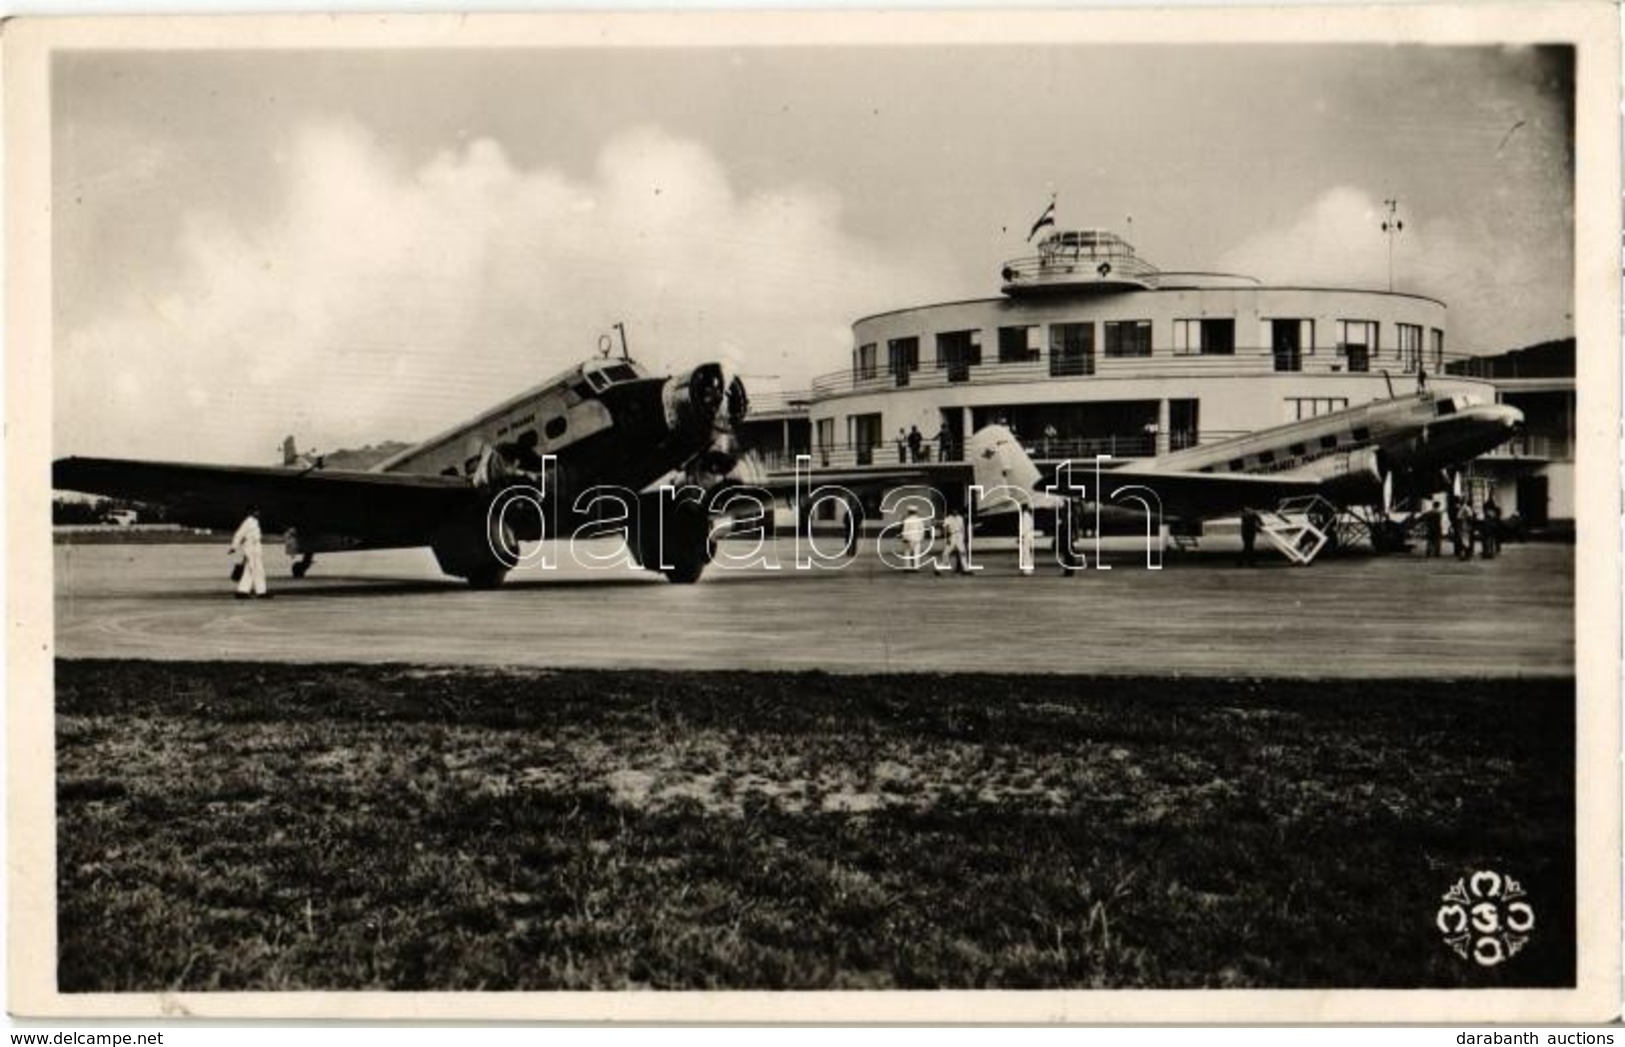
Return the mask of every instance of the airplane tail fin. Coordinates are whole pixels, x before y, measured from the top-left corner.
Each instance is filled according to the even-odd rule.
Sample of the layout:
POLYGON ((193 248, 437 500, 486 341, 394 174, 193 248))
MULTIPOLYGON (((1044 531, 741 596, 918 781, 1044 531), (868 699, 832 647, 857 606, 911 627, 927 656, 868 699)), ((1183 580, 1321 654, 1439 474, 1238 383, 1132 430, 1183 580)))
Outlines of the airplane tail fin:
POLYGON ((294 466, 300 464, 295 438, 293 435, 287 435, 282 444, 282 466, 294 466))
POLYGON ((973 481, 983 492, 976 508, 980 512, 1010 511, 1023 504, 1033 506, 1043 476, 1013 432, 1003 425, 989 425, 973 433, 967 444, 967 453, 973 469, 973 481))

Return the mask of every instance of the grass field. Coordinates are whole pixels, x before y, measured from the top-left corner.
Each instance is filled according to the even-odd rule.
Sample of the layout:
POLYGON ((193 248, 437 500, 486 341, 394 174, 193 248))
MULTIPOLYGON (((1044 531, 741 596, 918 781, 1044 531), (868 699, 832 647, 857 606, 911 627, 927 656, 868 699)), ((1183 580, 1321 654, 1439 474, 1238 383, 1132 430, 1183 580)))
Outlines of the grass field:
POLYGON ((1574 980, 1573 681, 1243 681, 1022 677, 544 671, 62 660, 57 663, 59 984, 62 991, 366 989, 1109 987, 1363 987, 1565 985, 1574 980), (1488 971, 1456 958, 1433 925, 1442 892, 1478 867, 1506 871, 1524 883, 1541 921, 1527 950, 1488 971))

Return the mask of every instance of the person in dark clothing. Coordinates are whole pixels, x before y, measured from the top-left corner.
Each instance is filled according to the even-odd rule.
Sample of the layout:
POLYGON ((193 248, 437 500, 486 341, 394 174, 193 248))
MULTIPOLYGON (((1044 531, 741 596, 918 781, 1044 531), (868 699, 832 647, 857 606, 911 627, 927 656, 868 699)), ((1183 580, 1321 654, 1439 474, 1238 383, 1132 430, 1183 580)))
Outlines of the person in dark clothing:
POLYGON ((1441 557, 1442 552, 1442 544, 1443 522, 1440 508, 1435 502, 1431 502, 1423 516, 1425 539, 1425 558, 1431 558, 1441 557))
POLYGON ((1492 494, 1487 497, 1482 509, 1481 538, 1482 559, 1492 559, 1498 554, 1500 546, 1500 528, 1501 512, 1498 503, 1492 494))
POLYGON ((923 437, 916 426, 911 426, 906 440, 911 460, 916 463, 922 461, 922 453, 923 437))
POLYGON ((1255 555, 1255 546, 1259 525, 1259 519, 1257 513, 1250 508, 1243 510, 1240 520, 1240 534, 1242 545, 1242 550, 1239 565, 1249 567, 1254 565, 1255 555))

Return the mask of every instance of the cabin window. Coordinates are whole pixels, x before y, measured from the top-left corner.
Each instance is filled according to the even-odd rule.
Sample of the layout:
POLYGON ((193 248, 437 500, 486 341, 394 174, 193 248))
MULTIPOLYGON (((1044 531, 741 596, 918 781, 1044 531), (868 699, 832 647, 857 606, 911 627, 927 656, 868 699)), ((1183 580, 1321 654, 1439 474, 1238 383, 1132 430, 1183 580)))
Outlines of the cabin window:
POLYGON ((1131 320, 1127 321, 1105 321, 1104 326, 1104 352, 1107 357, 1148 357, 1152 355, 1151 334, 1151 322, 1147 320, 1131 320))
POLYGON ((1041 357, 1041 349, 1037 340, 1038 326, 1033 325, 999 327, 998 359, 1000 364, 1036 361, 1041 357))
POLYGON ((1319 441, 1321 448, 1329 450, 1337 448, 1338 442, 1338 438, 1336 434, 1328 434, 1321 437, 1319 441))
POLYGON ((1363 427, 1358 427, 1353 430, 1352 437, 1355 442, 1360 443, 1369 441, 1371 434, 1369 428, 1363 427))
POLYGON ((1307 452, 1307 448, 1305 444, 1301 443, 1295 443, 1289 446, 1289 453, 1294 456, 1303 457, 1307 452))
POLYGON ((547 439, 555 440, 563 436, 567 429, 568 424, 565 416, 560 415, 549 419, 544 425, 544 433, 547 439))
POLYGON ((1261 451, 1257 456, 1257 462, 1262 466, 1273 464, 1276 457, 1273 451, 1261 451))
POLYGON ((1229 460, 1228 469, 1233 472, 1239 472, 1243 471, 1245 464, 1244 459, 1240 458, 1229 460))

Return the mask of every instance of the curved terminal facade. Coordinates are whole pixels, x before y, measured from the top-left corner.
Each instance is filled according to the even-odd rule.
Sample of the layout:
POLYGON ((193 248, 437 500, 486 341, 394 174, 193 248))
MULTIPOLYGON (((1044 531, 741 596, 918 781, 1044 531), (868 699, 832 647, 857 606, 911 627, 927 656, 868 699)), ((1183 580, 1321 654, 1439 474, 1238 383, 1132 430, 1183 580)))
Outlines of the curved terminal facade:
POLYGON ((1245 276, 1161 271, 1139 258, 1129 244, 1107 231, 1052 232, 1033 257, 1012 260, 1001 267, 1001 297, 903 308, 857 320, 850 368, 816 379, 807 407, 815 468, 894 463, 904 457, 928 462, 957 460, 967 435, 995 420, 1011 426, 1040 458, 1141 457, 1164 453, 1410 391, 1422 376, 1439 395, 1465 394, 1489 403, 1497 399, 1494 382, 1446 373, 1446 305, 1418 295, 1366 290, 1268 286, 1245 276))

